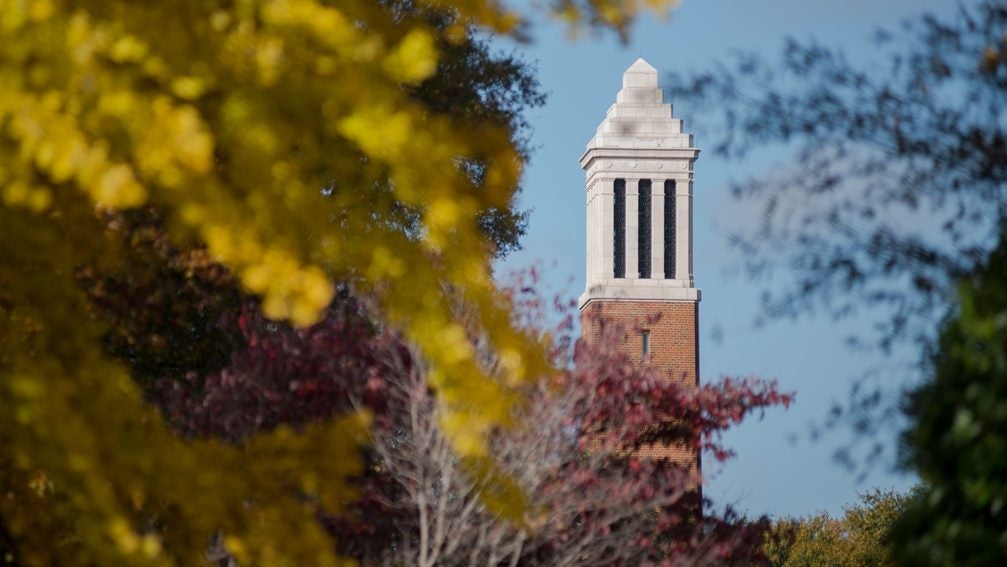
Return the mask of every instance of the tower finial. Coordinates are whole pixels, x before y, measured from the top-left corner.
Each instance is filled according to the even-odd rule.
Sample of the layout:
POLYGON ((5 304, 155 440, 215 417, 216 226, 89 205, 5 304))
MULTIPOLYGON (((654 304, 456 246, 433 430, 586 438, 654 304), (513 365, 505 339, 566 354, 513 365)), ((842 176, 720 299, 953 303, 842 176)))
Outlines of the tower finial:
POLYGON ((642 58, 638 58, 623 74, 623 88, 656 88, 658 84, 658 74, 657 70, 642 58))

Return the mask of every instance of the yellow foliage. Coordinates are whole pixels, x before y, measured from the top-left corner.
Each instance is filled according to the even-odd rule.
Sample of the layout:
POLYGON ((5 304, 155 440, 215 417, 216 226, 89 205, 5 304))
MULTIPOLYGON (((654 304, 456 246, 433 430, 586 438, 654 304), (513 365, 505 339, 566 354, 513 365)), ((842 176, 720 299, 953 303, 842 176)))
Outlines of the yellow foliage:
POLYGON ((663 18, 667 18, 670 8, 678 4, 678 0, 553 0, 551 4, 556 14, 570 25, 570 33, 576 35, 586 26, 609 28, 615 30, 623 41, 627 40, 629 27, 642 12, 649 11, 663 18))
POLYGON ((410 31, 384 61, 384 68, 392 76, 406 83, 417 83, 430 76, 436 71, 437 57, 433 39, 429 33, 420 29, 415 29, 410 31))
MULTIPOLYGON (((247 565, 340 565, 317 521, 313 502, 335 511, 354 495, 343 480, 360 469, 356 453, 367 419, 355 416, 299 433, 282 430, 259 436, 240 447, 180 440, 167 431, 155 411, 145 405, 126 371, 107 358, 72 275, 79 265, 116 261, 96 211, 152 203, 170 212, 173 233, 202 239, 214 257, 230 267, 248 291, 262 296, 265 314, 303 326, 316 322, 332 298, 334 280, 350 278, 378 297, 385 316, 419 346, 434 368, 430 381, 444 401, 444 422, 458 452, 481 477, 494 477, 483 436, 493 427, 507 424, 515 395, 484 374, 443 290, 448 285, 474 305, 488 340, 506 353, 506 369, 515 383, 548 371, 541 347, 512 326, 506 301, 497 294, 490 279, 488 251, 473 220, 477 211, 509 204, 522 164, 506 133, 485 125, 464 129, 409 98, 401 85, 419 83, 436 71, 438 31, 409 14, 392 16, 376 2, 305 0, 185 0, 136 2, 121 0, 0 0, 0 290, 0 485, 14 497, 0 499, 0 516, 24 545, 30 563, 196 564, 213 534, 223 533, 225 546, 247 565), (423 237, 412 240, 385 223, 396 201, 424 209, 423 237), (477 156, 489 164, 478 189, 458 163, 477 156), (42 470, 55 493, 41 496, 24 479, 42 470), (53 526, 74 526, 73 544, 53 545, 53 526), (342 189, 324 198, 318 191, 335 178, 342 189), (393 189, 391 196, 370 191, 378 183, 393 189)), ((491 0, 459 0, 454 7, 463 22, 505 34, 517 28, 521 20, 491 0)), ((507 479, 499 479, 501 511, 519 504, 507 479)), ((619 10, 636 9, 638 2, 607 2, 605 20, 620 23, 619 10)), ((442 40, 458 41, 466 27, 451 26, 442 40)))

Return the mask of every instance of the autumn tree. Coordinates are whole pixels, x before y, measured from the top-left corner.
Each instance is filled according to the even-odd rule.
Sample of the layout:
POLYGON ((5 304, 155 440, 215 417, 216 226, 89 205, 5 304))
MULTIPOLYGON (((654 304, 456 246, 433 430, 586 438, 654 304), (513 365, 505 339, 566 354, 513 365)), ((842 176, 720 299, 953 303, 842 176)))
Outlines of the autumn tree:
MULTIPOLYGON (((638 458, 639 448, 659 441, 714 455, 713 466, 731 455, 719 442, 719 434, 755 411, 790 402, 791 396, 777 392, 775 384, 750 380, 726 380, 696 390, 660 379, 655 373, 634 367, 626 357, 612 352, 618 336, 613 329, 594 343, 575 346, 569 334, 571 317, 552 333, 556 366, 569 369, 555 379, 534 382, 526 405, 514 408, 520 428, 499 430, 491 437, 490 448, 529 501, 520 522, 506 522, 484 505, 487 492, 494 493, 500 487, 472 482, 460 467, 436 418, 438 406, 422 379, 425 370, 419 358, 382 357, 408 363, 388 373, 389 426, 375 428, 374 450, 399 496, 390 502, 400 520, 394 527, 392 544, 383 547, 378 564, 594 565, 658 564, 679 565, 759 561, 757 523, 746 523, 731 513, 719 514, 697 496, 702 478, 690 462, 638 458)), ((541 301, 528 286, 515 290, 518 305, 535 306, 541 301)), ((503 371, 506 361, 489 355, 489 366, 503 371)), ((542 315, 531 318, 541 326, 542 315)))
MULTIPOLYGON (((895 344, 925 345, 934 337, 934 325, 948 310, 956 281, 977 269, 996 245, 1005 216, 1004 191, 1007 186, 1007 134, 1004 129, 1004 96, 1007 89, 1007 60, 1003 39, 1007 33, 1007 8, 1001 0, 962 2, 948 18, 926 15, 907 21, 901 31, 878 31, 871 65, 852 64, 843 52, 812 42, 789 40, 778 63, 745 54, 728 64, 703 73, 670 75, 671 95, 721 133, 713 151, 732 160, 767 149, 789 151, 786 166, 733 183, 733 195, 757 212, 758 227, 731 235, 751 276, 764 281, 776 277, 766 291, 763 316, 790 317, 818 310, 838 319, 868 313, 875 332, 851 338, 858 347, 877 347, 888 353, 895 344)), ((851 389, 845 417, 862 433, 891 422, 880 417, 898 415, 898 391, 908 383, 887 373, 862 378, 851 389)))
POLYGON ((782 294, 768 297, 767 314, 786 316, 822 306, 838 318, 862 308, 884 308, 887 316, 877 337, 883 350, 908 339, 924 347, 919 381, 856 389, 850 405, 858 427, 871 432, 884 414, 895 415, 908 390, 903 409, 910 423, 903 436, 903 463, 923 479, 920 494, 910 500, 894 531, 895 559, 905 565, 997 564, 1004 561, 1002 426, 1006 396, 1003 388, 1001 318, 1005 281, 1003 272, 1007 149, 1003 103, 1007 89, 1007 5, 1000 0, 961 3, 948 19, 928 15, 907 23, 900 33, 880 32, 878 52, 888 54, 886 69, 873 71, 853 66, 838 52, 813 44, 789 43, 781 65, 774 66, 749 56, 727 71, 675 78, 675 92, 697 104, 716 99, 728 133, 716 150, 729 157, 741 156, 760 145, 781 143, 793 149, 798 159, 784 175, 738 183, 735 194, 762 205, 765 222, 754 233, 736 238, 747 251, 753 273, 764 274, 782 262, 795 277, 782 294))
MULTIPOLYGON (((135 210, 108 212, 104 219, 109 238, 122 246, 118 262, 104 269, 82 265, 77 275, 97 314, 107 322, 106 351, 128 364, 135 379, 146 385, 158 380, 179 378, 191 370, 202 376, 226 362, 232 349, 243 344, 234 325, 216 325, 217 319, 236 308, 244 294, 232 272, 210 256, 199 242, 177 243, 169 236, 167 214, 153 206, 135 210)), ((467 33, 461 40, 449 41, 442 36, 437 37, 440 58, 435 72, 420 83, 401 85, 407 94, 431 109, 461 123, 473 120, 486 121, 504 129, 523 159, 529 159, 529 126, 523 113, 545 101, 531 67, 515 56, 494 52, 485 38, 467 33)), ((494 256, 499 257, 517 248, 527 222, 527 214, 512 207, 493 207, 479 213, 475 219, 494 256)), ((401 17, 418 15, 440 31, 461 22, 449 13, 403 1, 385 2, 390 12, 401 17)), ((416 206, 398 203, 388 224, 413 240, 421 234, 422 203, 416 206)), ((357 196, 362 200, 393 193, 390 179, 357 196)), ((327 198, 348 189, 335 176, 318 190, 327 198)), ((482 184, 480 160, 474 159, 465 166, 477 186, 482 184)), ((344 275, 343 284, 350 283, 357 277, 353 273, 344 275)))
MULTIPOLYGON (((256 433, 237 444, 178 438, 165 427, 157 409, 147 406, 126 368, 106 355, 107 325, 93 317, 78 280, 106 272, 121 262, 123 247, 107 234, 108 212, 155 206, 173 243, 205 242, 207 259, 225 266, 244 292, 256 296, 264 315, 302 327, 321 321, 337 290, 333 282, 349 278, 378 302, 383 321, 416 344, 430 366, 427 381, 442 404, 441 425, 460 461, 479 478, 504 481, 488 452, 487 435, 507 419, 519 396, 488 375, 474 357, 474 347, 451 310, 455 300, 441 292, 448 285, 474 307, 482 338, 507 361, 508 385, 550 374, 541 345, 510 324, 509 307, 489 278, 490 249, 478 224, 494 211, 510 211, 523 157, 507 127, 479 115, 445 116, 411 90, 435 74, 445 45, 462 44, 473 26, 490 33, 515 33, 522 19, 492 2, 464 1, 444 8, 460 23, 439 28, 424 11, 403 11, 388 3, 293 0, 146 2, 31 0, 0 3, 0 83, 0 347, 0 515, 6 540, 16 540, 18 560, 31 564, 197 563, 216 534, 226 534, 222 545, 244 564, 341 565, 316 514, 343 511, 356 492, 345 480, 363 471, 358 448, 369 418, 363 413, 256 433)), ((624 30, 639 6, 634 2, 566 2, 564 14, 573 22, 595 22, 624 30)))
MULTIPOLYGON (((490 448, 511 484, 495 484, 471 477, 457 457, 438 418, 442 407, 425 380, 428 368, 420 352, 391 330, 372 326, 367 302, 345 299, 341 310, 331 309, 323 321, 305 330, 274 324, 246 306, 234 314, 246 345, 219 372, 163 382, 155 397, 175 429, 186 437, 216 437, 236 442, 283 425, 300 427, 345 413, 352 407, 365 408, 374 416, 363 471, 352 480, 360 495, 342 515, 323 514, 323 523, 344 554, 365 564, 412 565, 474 564, 613 565, 651 561, 681 564, 758 560, 759 523, 745 522, 729 512, 718 513, 698 499, 699 473, 690 463, 636 459, 634 451, 657 440, 711 453, 717 463, 731 455, 719 442, 719 433, 753 413, 791 400, 768 382, 727 380, 696 391, 663 381, 608 349, 605 340, 573 349, 571 305, 560 305, 566 322, 550 333, 552 363, 566 372, 522 387, 528 403, 511 408, 516 428, 496 428, 489 438, 490 448), (520 519, 502 517, 491 503, 498 498, 521 499, 520 519)), ((547 315, 532 285, 514 289, 515 324, 541 335, 547 315)), ((495 379, 503 380, 506 360, 482 347, 476 354, 495 379)))
POLYGON ((835 518, 825 513, 794 519, 779 519, 764 535, 763 550, 773 567, 809 567, 818 566, 845 567, 879 567, 896 564, 892 557, 894 525, 915 495, 875 489, 861 494, 858 503, 845 507, 842 517, 835 518))

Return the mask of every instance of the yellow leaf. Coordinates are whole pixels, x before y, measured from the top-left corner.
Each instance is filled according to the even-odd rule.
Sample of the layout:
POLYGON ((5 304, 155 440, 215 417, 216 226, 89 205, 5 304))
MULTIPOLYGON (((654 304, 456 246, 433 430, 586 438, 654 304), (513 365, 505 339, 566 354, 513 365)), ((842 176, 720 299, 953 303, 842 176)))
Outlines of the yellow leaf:
POLYGON ((398 45, 384 61, 384 69, 397 80, 408 83, 418 83, 428 78, 436 71, 437 63, 437 54, 433 38, 428 32, 420 29, 412 29, 402 40, 398 45))
POLYGON ((146 200, 146 191, 137 181, 130 167, 124 164, 119 164, 108 168, 101 176, 92 191, 95 200, 99 205, 116 208, 126 208, 140 205, 146 200))

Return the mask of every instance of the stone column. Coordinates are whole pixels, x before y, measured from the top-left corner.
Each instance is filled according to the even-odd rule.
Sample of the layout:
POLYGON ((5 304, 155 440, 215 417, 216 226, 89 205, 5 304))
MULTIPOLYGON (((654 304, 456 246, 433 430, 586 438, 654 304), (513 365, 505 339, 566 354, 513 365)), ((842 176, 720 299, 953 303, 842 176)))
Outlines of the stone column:
POLYGON ((638 232, 639 216, 638 209, 639 179, 626 179, 626 220, 625 224, 626 228, 625 240, 626 244, 626 279, 639 279, 638 248, 638 232))
POLYGON ((593 267, 594 281, 612 279, 614 275, 614 179, 599 179, 594 186, 594 194, 593 205, 595 220, 592 237, 592 253, 595 257, 592 263, 593 267))
POLYGON ((675 279, 683 281, 691 287, 693 282, 692 259, 692 183, 691 179, 676 179, 676 270, 675 279))
POLYGON ((607 243, 610 257, 612 248, 611 237, 612 218, 609 212, 609 217, 605 217, 603 211, 606 200, 611 204, 612 196, 612 180, 596 179, 590 183, 587 193, 587 264, 586 282, 589 286, 595 284, 601 279, 612 278, 613 268, 610 261, 608 265, 604 264, 605 248, 607 243))
POLYGON ((652 179, 651 228, 651 278, 658 280, 664 279, 664 208, 664 179, 652 179))
POLYGON ((595 279, 595 266, 596 260, 593 248, 594 242, 593 235, 596 230, 596 223, 594 209, 595 196, 596 196, 593 185, 588 185, 585 195, 586 202, 585 217, 585 245, 586 263, 585 280, 588 285, 595 279))

